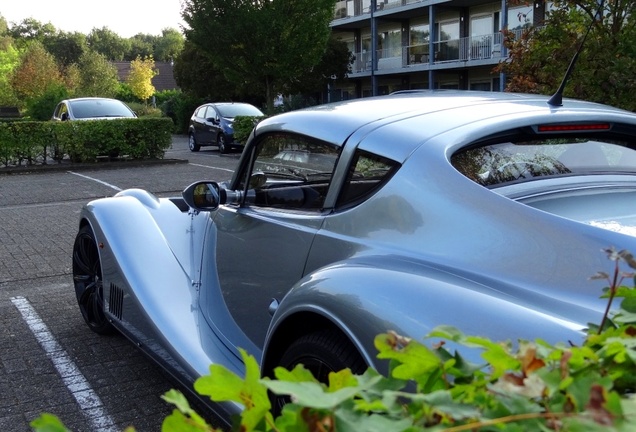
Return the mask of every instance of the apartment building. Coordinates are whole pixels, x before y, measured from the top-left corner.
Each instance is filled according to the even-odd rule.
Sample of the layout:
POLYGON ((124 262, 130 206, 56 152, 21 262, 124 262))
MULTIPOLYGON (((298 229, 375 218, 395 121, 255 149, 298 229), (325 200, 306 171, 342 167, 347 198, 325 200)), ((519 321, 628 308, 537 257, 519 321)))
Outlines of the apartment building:
POLYGON ((333 21, 331 23, 332 33, 347 43, 355 58, 349 78, 332 83, 330 100, 343 100, 385 94, 400 90, 419 89, 453 89, 502 91, 506 76, 493 71, 496 65, 508 56, 503 43, 503 28, 520 35, 525 27, 542 24, 545 14, 545 0, 343 0, 336 2, 333 21))

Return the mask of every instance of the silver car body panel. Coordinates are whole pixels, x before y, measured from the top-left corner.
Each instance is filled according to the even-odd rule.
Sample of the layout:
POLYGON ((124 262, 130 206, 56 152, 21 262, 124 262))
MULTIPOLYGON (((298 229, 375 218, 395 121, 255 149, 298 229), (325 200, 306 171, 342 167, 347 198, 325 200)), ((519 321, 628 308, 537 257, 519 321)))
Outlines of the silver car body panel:
MULTIPOLYGON (((599 299, 603 281, 589 282, 588 276, 609 266, 601 249, 609 246, 636 251, 636 237, 623 234, 636 223, 636 175, 539 180, 496 188, 482 187, 456 170, 449 161, 451 153, 488 135, 528 125, 586 121, 617 123, 636 127, 636 115, 595 104, 566 100, 561 108, 548 107, 544 96, 458 92, 424 92, 353 101, 279 115, 262 121, 251 135, 238 166, 248 163, 252 146, 264 135, 283 131, 311 137, 343 147, 322 212, 308 213, 226 204, 211 212, 188 211, 167 198, 160 199, 137 189, 89 203, 82 211, 81 223, 90 223, 100 244, 107 313, 116 327, 185 384, 206 373, 210 363, 221 364, 240 374, 244 371, 237 348, 245 348, 268 368, 275 365, 290 328, 317 319, 343 331, 368 363, 383 371, 386 365, 376 360, 373 337, 390 329, 418 339, 438 325, 446 324, 497 340, 543 338, 552 342, 577 340, 587 323, 598 322, 606 302, 599 299), (338 209, 336 197, 357 148, 393 159, 402 166, 378 192, 356 206, 338 209), (617 219, 622 229, 606 229, 617 219)), ((219 407, 222 417, 241 408, 228 403, 219 407)), ((235 189, 240 182, 240 168, 227 185, 235 189)))

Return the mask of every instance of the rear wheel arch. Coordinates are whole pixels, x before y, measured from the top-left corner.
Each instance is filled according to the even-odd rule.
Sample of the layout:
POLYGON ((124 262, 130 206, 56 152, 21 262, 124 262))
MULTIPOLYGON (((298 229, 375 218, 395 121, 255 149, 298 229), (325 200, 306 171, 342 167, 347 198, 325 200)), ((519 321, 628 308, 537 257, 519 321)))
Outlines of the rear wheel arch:
POLYGON ((347 344, 345 351, 349 351, 352 356, 350 360, 354 369, 353 373, 360 373, 370 365, 355 342, 337 325, 326 317, 314 312, 303 312, 294 314, 278 325, 274 333, 268 342, 267 350, 263 355, 262 370, 262 375, 273 377, 273 372, 276 367, 281 365, 281 362, 292 346, 296 343, 311 340, 323 341, 326 336, 335 340, 340 344, 347 344))

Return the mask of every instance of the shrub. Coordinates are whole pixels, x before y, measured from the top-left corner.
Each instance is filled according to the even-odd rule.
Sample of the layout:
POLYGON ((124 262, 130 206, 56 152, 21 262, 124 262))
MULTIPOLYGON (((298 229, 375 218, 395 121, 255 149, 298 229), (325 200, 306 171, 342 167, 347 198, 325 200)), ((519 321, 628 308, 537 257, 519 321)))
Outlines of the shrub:
MULTIPOLYGON (((444 326, 434 329, 427 337, 456 343, 468 349, 480 349, 486 366, 468 363, 459 352, 450 353, 443 343, 436 343, 430 348, 421 343, 390 332, 378 335, 375 340, 379 358, 390 361, 389 376, 385 378, 371 368, 361 375, 353 375, 348 369, 330 373, 328 383, 320 383, 300 364, 291 371, 281 368, 275 370, 276 379, 260 378, 257 360, 241 349, 246 371, 244 379, 219 365, 210 365, 210 375, 199 378, 194 385, 196 391, 216 402, 233 401, 245 407, 233 430, 250 431, 450 431, 619 431, 636 430, 636 289, 622 285, 624 279, 634 280, 634 274, 621 271, 622 264, 636 270, 636 261, 629 252, 606 249, 608 256, 615 264, 611 274, 599 273, 592 278, 604 278, 610 283, 603 296, 608 302, 607 312, 615 299, 622 298, 619 308, 612 316, 608 311, 599 325, 590 325, 581 345, 564 344, 550 345, 540 340, 519 342, 514 349, 511 343, 494 342, 484 338, 466 335, 457 329, 444 326), (279 416, 274 417, 268 392, 291 397, 279 416)), ((184 430, 216 431, 192 409, 181 393, 171 390, 162 397, 177 408, 164 420, 163 430, 184 430)), ((46 414, 31 424, 39 431, 60 421, 46 414)))
POLYGON ((59 162, 66 158, 74 162, 92 162, 101 156, 112 158, 123 156, 135 159, 151 159, 162 158, 165 150, 171 145, 172 131, 172 122, 166 118, 147 117, 138 119, 119 119, 91 121, 41 122, 28 121, 0 122, 0 164, 6 166, 19 165, 47 164, 51 159, 59 162))
POLYGON ((240 143, 246 143, 247 139, 254 128, 259 122, 268 117, 256 116, 236 116, 233 123, 234 136, 234 140, 240 143))
POLYGON ((45 92, 40 96, 31 98, 26 102, 27 114, 32 120, 41 121, 50 120, 56 107, 59 102, 69 97, 69 94, 67 88, 60 84, 53 84, 47 88, 45 92))

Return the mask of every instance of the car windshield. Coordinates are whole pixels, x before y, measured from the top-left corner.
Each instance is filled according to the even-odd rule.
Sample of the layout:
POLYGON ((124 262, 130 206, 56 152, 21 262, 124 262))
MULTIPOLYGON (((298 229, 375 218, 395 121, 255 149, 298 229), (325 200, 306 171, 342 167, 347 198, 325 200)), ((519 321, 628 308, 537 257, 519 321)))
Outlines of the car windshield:
POLYGON ((134 117, 134 113, 121 102, 116 100, 95 99, 95 100, 88 99, 86 100, 79 100, 70 102, 72 108, 73 116, 79 119, 93 118, 108 117, 134 117))
POLYGON ((629 147, 630 143, 612 140, 569 137, 505 142, 471 148, 456 154, 451 159, 453 166, 475 182, 488 186, 548 176, 580 174, 636 173, 636 151, 629 147))
POLYGON ((217 108, 221 116, 227 118, 233 118, 237 116, 263 116, 264 114, 257 108, 251 105, 247 104, 229 104, 225 105, 217 105, 217 108))

